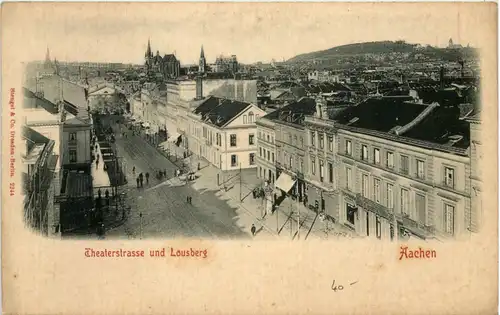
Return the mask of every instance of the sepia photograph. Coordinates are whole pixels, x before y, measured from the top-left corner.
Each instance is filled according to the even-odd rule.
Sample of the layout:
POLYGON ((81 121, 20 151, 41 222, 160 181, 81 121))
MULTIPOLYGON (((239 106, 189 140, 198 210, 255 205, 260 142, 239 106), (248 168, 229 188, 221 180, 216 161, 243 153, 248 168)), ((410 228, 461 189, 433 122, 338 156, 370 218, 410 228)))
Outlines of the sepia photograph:
POLYGON ((343 314, 397 314, 399 310, 409 314, 464 314, 472 310, 489 310, 497 301, 490 293, 498 289, 494 260, 498 261, 497 160, 497 4, 463 3, 105 3, 4 3, 2 24, 3 52, 3 180, 2 223, 3 271, 10 280, 3 285, 11 314, 141 314, 214 313, 331 314, 330 296, 345 295, 337 310, 343 314), (418 296, 428 298, 468 283, 468 288, 424 306, 418 296), (348 300, 374 290, 377 294, 351 309, 348 300), (172 295, 167 298, 138 292, 140 286, 172 295), (115 302, 83 302, 109 293, 115 302), (470 292, 482 286, 489 294, 480 298, 470 292), (392 298, 414 296, 392 305, 392 298), (60 289, 62 297, 46 299, 60 289), (93 293, 91 280, 100 284, 93 293), (76 295, 73 305, 64 299, 76 295), (37 266, 33 269, 26 263, 32 259, 37 266))
POLYGON ((40 60, 27 62, 23 89, 25 123, 22 130, 27 152, 23 156, 25 219, 28 226, 43 235, 60 238, 147 238, 156 237, 251 238, 318 239, 371 237, 386 241, 402 238, 450 240, 467 237, 480 230, 482 214, 481 199, 481 130, 480 69, 477 48, 453 32, 446 42, 425 43, 406 40, 370 41, 340 45, 287 57, 251 55, 243 60, 223 45, 200 41, 197 60, 186 59, 194 55, 176 53, 177 44, 145 35, 132 51, 144 50, 142 55, 126 54, 126 60, 101 61, 67 61, 48 45, 45 51, 39 51, 40 60))

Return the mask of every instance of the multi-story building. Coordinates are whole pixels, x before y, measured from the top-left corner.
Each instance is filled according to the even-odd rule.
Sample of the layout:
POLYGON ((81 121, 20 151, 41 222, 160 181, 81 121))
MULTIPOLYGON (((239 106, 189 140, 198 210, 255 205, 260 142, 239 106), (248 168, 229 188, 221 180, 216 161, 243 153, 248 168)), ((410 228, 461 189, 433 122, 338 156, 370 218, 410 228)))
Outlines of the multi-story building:
POLYGON ((204 95, 212 95, 218 97, 230 99, 246 103, 256 103, 256 80, 216 79, 208 79, 197 77, 196 80, 176 80, 167 82, 167 99, 164 118, 169 139, 171 142, 179 140, 179 145, 188 151, 195 151, 190 147, 188 134, 189 130, 188 116, 204 99, 204 95))
POLYGON ((483 217, 483 201, 484 196, 482 193, 482 163, 483 159, 481 135, 481 112, 478 110, 474 110, 465 117, 470 124, 470 163, 471 197, 471 211, 469 218, 470 231, 474 232, 478 232, 480 229, 483 217))
MULTIPOLYGON (((336 179, 331 187, 337 191, 338 203, 324 210, 339 223, 352 229, 359 235, 387 239, 393 237, 396 231, 423 239, 434 238, 459 238, 467 234, 470 228, 467 217, 471 207, 470 166, 468 153, 470 132, 468 124, 459 118, 458 104, 444 102, 427 104, 413 102, 407 97, 383 97, 368 100, 332 116, 319 112, 313 117, 306 118, 307 131, 310 147, 321 147, 322 139, 334 138, 334 150, 337 159, 331 161, 336 179)), ((310 169, 319 167, 320 180, 329 183, 330 163, 327 159, 310 152, 308 162, 310 169), (323 164, 326 168, 326 177, 321 169, 323 164)))
POLYGON ((31 128, 23 126, 23 139, 25 143, 24 150, 22 153, 23 171, 24 216, 25 222, 29 227, 45 235, 53 236, 58 234, 58 221, 53 211, 54 207, 55 179, 54 175, 57 167, 57 162, 58 156, 53 152, 55 141, 48 138, 37 132, 31 128))
POLYGON ((204 158, 214 165, 222 170, 229 170, 243 168, 256 168, 257 136, 257 132, 256 121, 266 113, 254 104, 219 98, 211 96, 204 100, 193 111, 187 115, 189 127, 188 128, 188 133, 190 148, 194 154, 204 158))

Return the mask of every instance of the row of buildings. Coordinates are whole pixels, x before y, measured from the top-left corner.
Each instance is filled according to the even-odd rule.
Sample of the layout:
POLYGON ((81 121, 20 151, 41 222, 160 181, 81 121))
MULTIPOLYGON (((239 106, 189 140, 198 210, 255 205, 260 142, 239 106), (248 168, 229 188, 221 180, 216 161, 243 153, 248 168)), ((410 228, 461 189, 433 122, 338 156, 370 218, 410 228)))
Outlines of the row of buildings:
POLYGON ((346 106, 328 101, 321 97, 315 99, 305 97, 257 120, 258 148, 257 173, 261 178, 275 184, 284 196, 291 196, 307 205, 318 206, 318 210, 337 223, 359 235, 385 239, 393 238, 396 231, 423 239, 438 239, 461 238, 479 230, 482 215, 481 200, 481 170, 480 111, 470 104, 447 101, 459 91, 447 89, 438 102, 425 103, 410 96, 383 96, 370 98, 354 106, 346 106))
POLYGON ((23 179, 24 209, 25 222, 31 228, 45 235, 59 237, 62 231, 61 225, 67 223, 66 228, 70 225, 71 217, 68 209, 78 210, 92 201, 93 192, 91 171, 92 155, 92 130, 93 122, 88 110, 89 106, 87 89, 80 85, 61 78, 56 72, 51 61, 47 59, 42 71, 38 71, 35 75, 27 77, 23 89, 24 107, 23 112, 24 116, 22 138, 24 143, 22 155, 23 170, 22 175, 23 179))

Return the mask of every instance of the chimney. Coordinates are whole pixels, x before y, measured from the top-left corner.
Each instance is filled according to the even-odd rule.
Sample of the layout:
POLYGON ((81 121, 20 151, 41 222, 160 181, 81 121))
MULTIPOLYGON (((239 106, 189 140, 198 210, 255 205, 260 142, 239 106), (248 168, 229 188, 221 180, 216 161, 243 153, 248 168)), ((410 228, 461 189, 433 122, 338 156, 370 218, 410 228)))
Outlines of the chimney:
POLYGON ((197 76, 196 79, 196 99, 199 100, 203 99, 203 80, 201 76, 197 76))

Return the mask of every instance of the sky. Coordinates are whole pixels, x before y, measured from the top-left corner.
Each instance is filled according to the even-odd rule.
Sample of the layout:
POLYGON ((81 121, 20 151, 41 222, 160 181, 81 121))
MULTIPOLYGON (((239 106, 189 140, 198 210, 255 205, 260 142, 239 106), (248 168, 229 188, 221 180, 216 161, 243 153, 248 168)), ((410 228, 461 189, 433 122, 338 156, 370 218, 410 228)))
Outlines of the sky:
POLYGON ((17 31, 26 39, 25 46, 29 51, 29 58, 43 60, 48 46, 52 57, 62 61, 77 61, 143 63, 148 37, 151 41, 154 54, 158 49, 161 55, 175 53, 182 64, 197 63, 202 45, 208 62, 213 62, 218 55, 237 55, 239 61, 244 63, 288 59, 298 54, 325 49, 340 45, 359 42, 386 40, 406 40, 407 42, 445 46, 452 37, 455 43, 479 45, 475 30, 480 25, 482 10, 474 10, 478 4, 434 3, 423 4, 409 3, 404 4, 336 3, 189 3, 93 3, 83 4, 47 3, 27 4, 12 7, 9 15, 14 22, 22 25, 22 30, 17 31))

